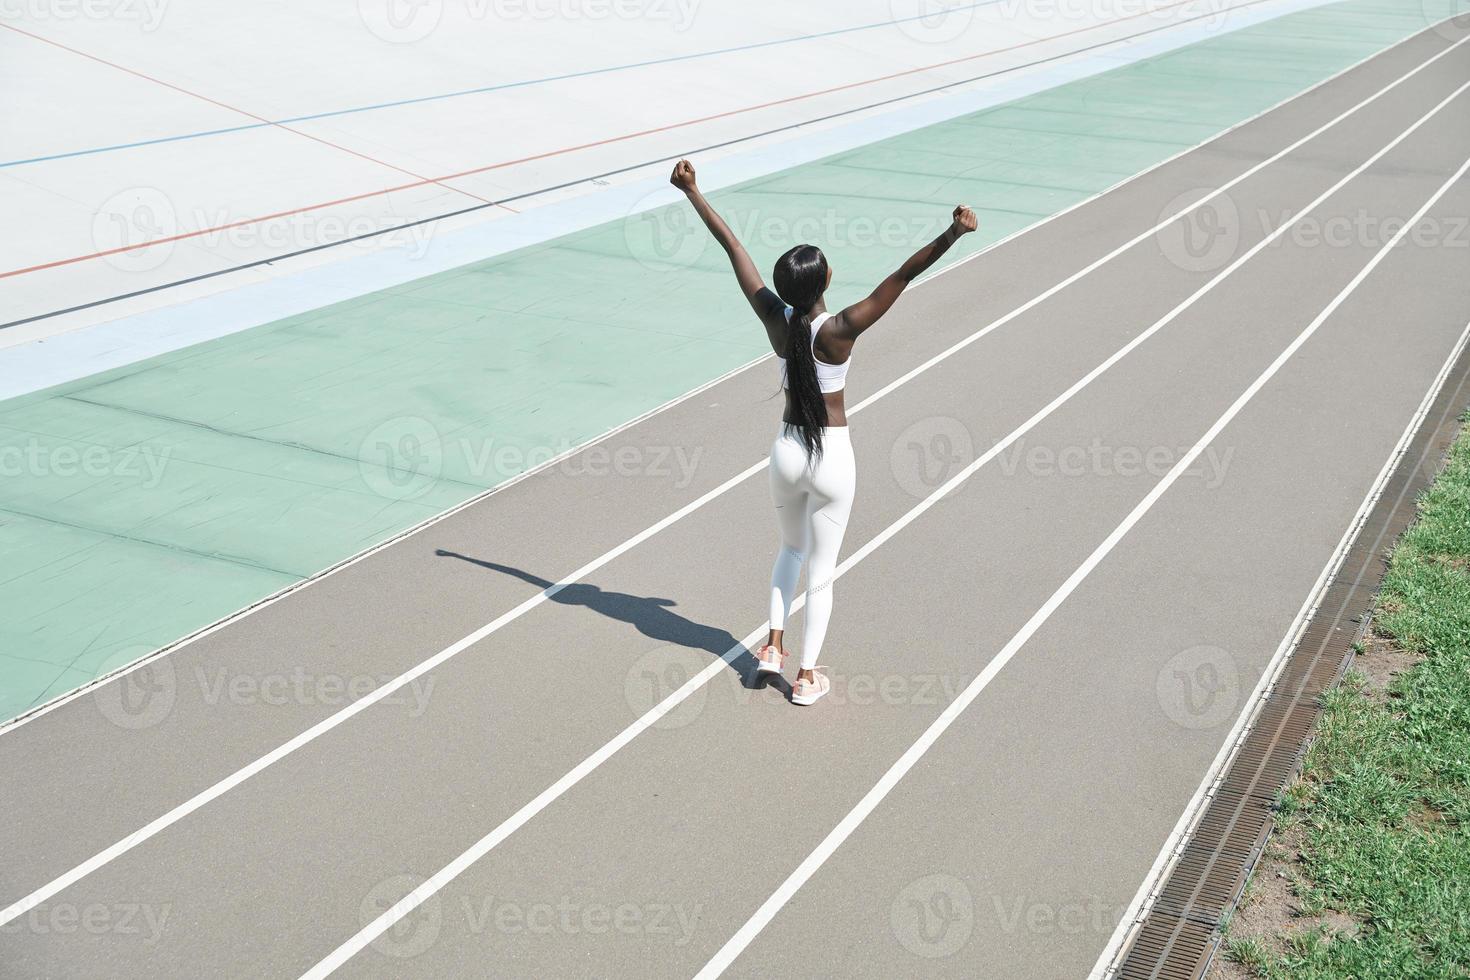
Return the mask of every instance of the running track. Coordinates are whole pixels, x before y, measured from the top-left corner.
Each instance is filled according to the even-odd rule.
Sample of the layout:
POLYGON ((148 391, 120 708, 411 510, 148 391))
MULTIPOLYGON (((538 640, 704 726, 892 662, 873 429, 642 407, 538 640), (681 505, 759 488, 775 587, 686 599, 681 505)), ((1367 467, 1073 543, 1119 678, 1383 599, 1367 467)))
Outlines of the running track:
POLYGON ((761 464, 775 425, 770 363, 737 373, 554 467, 511 485, 363 560, 0 736, 6 846, 0 959, 7 975, 618 975, 1075 977, 1093 970, 1388 458, 1470 322, 1464 217, 1470 210, 1470 32, 1464 24, 1423 33, 1254 121, 919 286, 860 349, 849 392, 861 478, 826 656, 837 684, 829 701, 806 712, 746 683, 774 538, 761 464), (1405 218, 1422 233, 1394 237, 1405 218))

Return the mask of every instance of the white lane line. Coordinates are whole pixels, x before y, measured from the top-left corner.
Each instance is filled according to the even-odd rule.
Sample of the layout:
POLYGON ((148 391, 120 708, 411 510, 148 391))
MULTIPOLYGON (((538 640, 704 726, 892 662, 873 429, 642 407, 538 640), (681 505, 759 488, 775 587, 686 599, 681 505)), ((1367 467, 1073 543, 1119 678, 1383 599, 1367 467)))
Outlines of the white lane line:
MULTIPOLYGON (((604 442, 627 429, 657 415, 706 390, 774 357, 766 353, 695 389, 678 396, 594 438, 395 535, 226 616, 182 638, 10 720, 0 723, 0 737, 111 681, 184 647, 345 569, 518 483, 604 442)), ((1395 49, 1425 35, 1453 16, 1433 23, 1423 31, 1404 37, 1265 109, 1102 190, 997 241, 968 256, 964 256, 916 280, 911 290, 1059 219, 1192 153, 1331 83, 1395 49)), ((1401 83, 1457 45, 1451 45, 1288 149, 1294 148, 1401 83)), ((1257 170, 1259 166, 1219 189, 1218 194, 1257 170)), ((1184 214, 1183 210, 1155 227, 1161 227, 1184 214)), ((1211 198, 1205 197, 1190 207, 1197 207, 1211 198)))
MULTIPOLYGON (((846 840, 1011 659, 1190 466, 1206 448, 1364 280, 1397 243, 1422 220, 1423 216, 1470 168, 1468 159, 1287 347, 1276 358, 1077 569, 1065 581, 964 690, 898 760, 696 976, 696 980, 711 980, 721 975, 796 892, 846 840)), ((1456 96, 1470 86, 1469 81, 1456 90, 1456 96)))
MULTIPOLYGON (((766 623, 750 634, 736 647, 706 667, 668 697, 379 916, 304 974, 304 978, 324 978, 481 858, 657 720, 722 671, 769 627, 766 623)), ((836 581, 1090 383, 1185 310, 1252 257, 1297 224, 1334 193, 1398 145, 1468 87, 1467 81, 1358 167, 1354 169, 1150 327, 1119 350, 839 564, 832 577, 836 581)), ((986 669, 939 718, 916 746, 924 744, 905 766, 913 747, 883 779, 896 782, 1000 668, 1076 585, 1198 455, 1217 433, 1373 268, 1387 251, 1454 182, 1452 177, 1373 259, 1238 401, 1090 558, 1048 601, 986 669)), ((758 922, 761 911, 728 944, 712 964, 734 947, 715 975, 734 958, 786 900, 779 891, 767 904, 771 913, 758 922)), ((874 807, 888 789, 869 792, 874 807)), ((813 859, 809 857, 787 883, 792 882, 813 859)), ((830 846, 832 851, 851 831, 851 827, 830 846)), ((825 855, 812 865, 807 876, 825 859, 825 855)), ((789 888, 792 894, 800 885, 804 876, 789 888)))
POLYGON ((1157 894, 1187 843, 1224 773, 1248 735, 1309 623, 1316 613, 1330 581, 1336 576, 1355 540, 1433 406, 1456 362, 1470 342, 1470 323, 1467 323, 1354 515, 1285 634, 1217 754, 1165 842, 1086 980, 1103 980, 1115 972, 1136 928, 1141 926, 1157 894))
MULTIPOLYGON (((214 784, 0 911, 1 927, 175 823, 379 701, 387 697, 620 556, 767 467, 768 460, 761 460, 538 593, 470 634, 214 784)), ((1267 166, 1376 99, 1470 39, 1466 38, 1451 45, 1301 139, 1257 164, 1198 201, 1182 209, 1031 300, 915 368, 854 406, 848 414, 856 414, 901 386, 1076 281, 1183 216, 1267 166)), ((1016 438, 1126 354, 1240 264, 1240 258, 1160 321, 1118 352, 1038 413, 1010 438, 1016 438)), ((1387 151, 1391 144, 1300 212, 1299 217, 1387 151)), ((981 458, 987 461, 1010 443, 1002 443, 981 458)), ((1259 244, 1245 258, 1259 250, 1259 244)))

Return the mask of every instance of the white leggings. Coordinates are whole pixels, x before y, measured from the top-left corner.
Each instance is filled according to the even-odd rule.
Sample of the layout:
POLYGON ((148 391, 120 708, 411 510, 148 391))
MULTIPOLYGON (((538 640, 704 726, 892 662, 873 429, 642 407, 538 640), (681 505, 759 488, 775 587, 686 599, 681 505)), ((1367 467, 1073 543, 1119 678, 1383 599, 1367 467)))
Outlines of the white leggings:
POLYGON ((782 545, 772 569, 770 597, 770 628, 783 631, 794 599, 803 561, 807 564, 806 623, 802 638, 801 669, 810 669, 816 666, 833 607, 832 578, 854 498, 856 469, 847 427, 825 428, 821 458, 811 462, 798 433, 784 423, 770 453, 770 480, 782 545))

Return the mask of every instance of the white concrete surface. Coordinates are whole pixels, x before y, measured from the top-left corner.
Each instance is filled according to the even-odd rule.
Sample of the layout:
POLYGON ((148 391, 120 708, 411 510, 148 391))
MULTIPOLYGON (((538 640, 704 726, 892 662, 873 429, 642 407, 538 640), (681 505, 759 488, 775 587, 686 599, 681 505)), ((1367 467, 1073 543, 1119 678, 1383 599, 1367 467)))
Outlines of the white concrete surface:
POLYGON ((43 317, 0 331, 0 398, 13 396, 628 214, 659 203, 667 158, 733 140, 700 158, 722 161, 710 184, 742 180, 1015 97, 1317 2, 1284 0, 1229 10, 1225 0, 1123 0, 956 3, 904 0, 785 5, 768 0, 504 0, 458 3, 365 0, 330 12, 283 3, 239 7, 211 0, 182 4, 159 0, 11 0, 0 23, 0 83, 27 93, 0 118, 0 205, 24 232, 0 240, 0 323, 43 317), (510 197, 515 202, 56 317, 46 314, 510 197), (992 78, 925 95, 915 94, 995 71, 992 78), (588 177, 632 167, 604 181, 588 177))

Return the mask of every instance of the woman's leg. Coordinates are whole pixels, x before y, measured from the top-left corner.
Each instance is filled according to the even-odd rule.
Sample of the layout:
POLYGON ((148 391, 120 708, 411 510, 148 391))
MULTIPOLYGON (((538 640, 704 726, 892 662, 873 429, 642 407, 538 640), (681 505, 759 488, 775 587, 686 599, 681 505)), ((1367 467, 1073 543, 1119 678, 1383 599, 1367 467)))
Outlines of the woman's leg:
POLYGON ((771 573, 769 600, 770 636, 767 642, 778 650, 782 650, 782 634, 794 600, 804 558, 809 546, 809 536, 807 516, 808 496, 799 478, 804 465, 804 458, 798 462, 803 465, 793 475, 791 461, 782 457, 790 455, 789 448, 778 442, 773 451, 770 472, 771 491, 777 517, 780 545, 771 573))
POLYGON ((855 463, 845 429, 829 429, 824 454, 813 477, 813 491, 808 502, 810 544, 807 554, 807 585, 804 630, 802 640, 801 671, 807 675, 815 667, 825 638, 833 607, 833 577, 855 494, 855 463))

